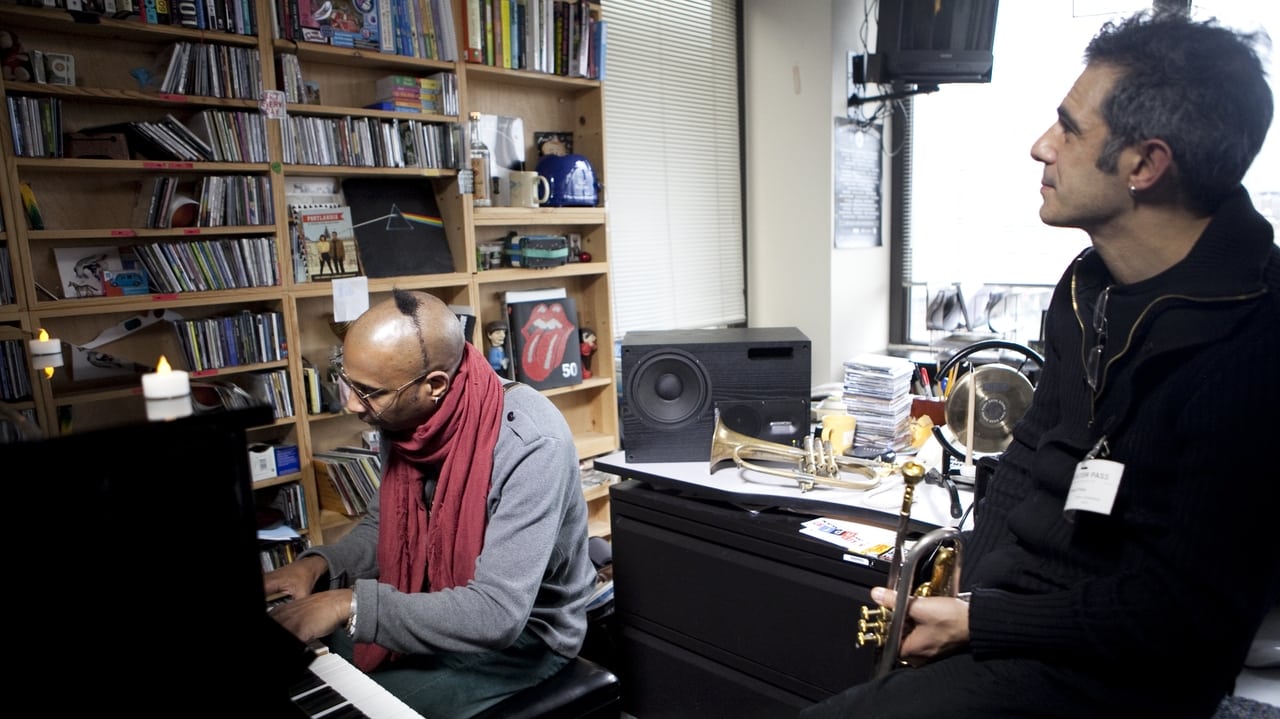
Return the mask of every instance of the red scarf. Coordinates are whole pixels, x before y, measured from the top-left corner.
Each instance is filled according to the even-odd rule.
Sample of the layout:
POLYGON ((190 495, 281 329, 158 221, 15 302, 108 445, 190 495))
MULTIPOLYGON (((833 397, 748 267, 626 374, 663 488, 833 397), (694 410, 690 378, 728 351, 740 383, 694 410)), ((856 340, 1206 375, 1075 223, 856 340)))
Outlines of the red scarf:
MULTIPOLYGON (((487 517, 487 501, 503 403, 502 384, 482 354, 468 342, 459 370, 435 413, 408 438, 390 442, 390 451, 380 484, 380 517, 377 552, 380 580, 405 593, 436 590, 465 585, 474 575, 476 561, 482 548, 487 517), (423 493, 424 468, 439 467, 439 477, 429 515, 423 493)), ((370 643, 357 643, 354 652, 355 665, 368 673, 392 655, 389 649, 370 643)))

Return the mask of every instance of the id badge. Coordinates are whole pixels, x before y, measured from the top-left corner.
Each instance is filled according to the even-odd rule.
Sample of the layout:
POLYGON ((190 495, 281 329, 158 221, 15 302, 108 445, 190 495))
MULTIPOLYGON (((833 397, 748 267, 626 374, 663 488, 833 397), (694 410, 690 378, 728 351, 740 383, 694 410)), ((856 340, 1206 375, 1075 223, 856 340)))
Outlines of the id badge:
POLYGON ((1077 465, 1064 507, 1066 518, 1072 520, 1076 511, 1087 511, 1104 515, 1110 515, 1120 483, 1124 468, 1122 463, 1110 460, 1097 458, 1086 458, 1077 465))

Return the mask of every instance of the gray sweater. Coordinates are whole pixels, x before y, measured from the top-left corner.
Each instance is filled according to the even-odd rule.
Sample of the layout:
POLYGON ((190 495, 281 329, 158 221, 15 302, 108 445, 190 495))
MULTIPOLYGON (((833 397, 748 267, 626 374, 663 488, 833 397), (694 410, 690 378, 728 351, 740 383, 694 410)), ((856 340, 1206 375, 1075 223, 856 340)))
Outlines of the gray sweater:
MULTIPOLYGON (((323 556, 329 564, 331 588, 354 586, 359 605, 354 641, 376 643, 394 651, 409 654, 493 651, 510 646, 528 625, 557 654, 575 656, 583 643, 587 626, 585 610, 596 574, 589 557, 586 505, 580 485, 577 455, 571 432, 557 408, 536 390, 522 384, 506 392, 487 505, 488 523, 474 578, 464 586, 425 593, 403 593, 378 580, 376 557, 379 507, 376 497, 364 519, 338 542, 303 552, 323 556)), ((425 484, 428 507, 436 484, 433 479, 425 484)))

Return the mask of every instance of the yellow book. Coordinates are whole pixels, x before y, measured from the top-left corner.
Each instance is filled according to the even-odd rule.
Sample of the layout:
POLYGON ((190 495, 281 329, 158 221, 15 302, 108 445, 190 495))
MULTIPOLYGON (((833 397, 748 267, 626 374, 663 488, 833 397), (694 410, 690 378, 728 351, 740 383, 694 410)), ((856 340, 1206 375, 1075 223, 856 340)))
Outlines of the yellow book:
POLYGON ((501 44, 502 56, 500 65, 505 68, 513 68, 511 51, 512 31, 514 19, 510 0, 496 0, 499 10, 499 28, 501 32, 501 44))

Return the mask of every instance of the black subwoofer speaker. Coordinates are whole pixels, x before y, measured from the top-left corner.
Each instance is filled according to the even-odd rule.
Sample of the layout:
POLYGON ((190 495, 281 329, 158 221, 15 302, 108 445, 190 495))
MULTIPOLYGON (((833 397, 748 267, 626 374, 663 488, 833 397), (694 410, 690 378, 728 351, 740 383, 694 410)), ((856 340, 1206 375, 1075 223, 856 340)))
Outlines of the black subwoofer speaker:
POLYGON ((635 331, 626 333, 621 346, 623 443, 627 462, 709 461, 717 409, 728 429, 772 442, 787 444, 800 441, 809 431, 809 404, 811 369, 811 343, 797 328, 732 328, 709 330, 635 331))

